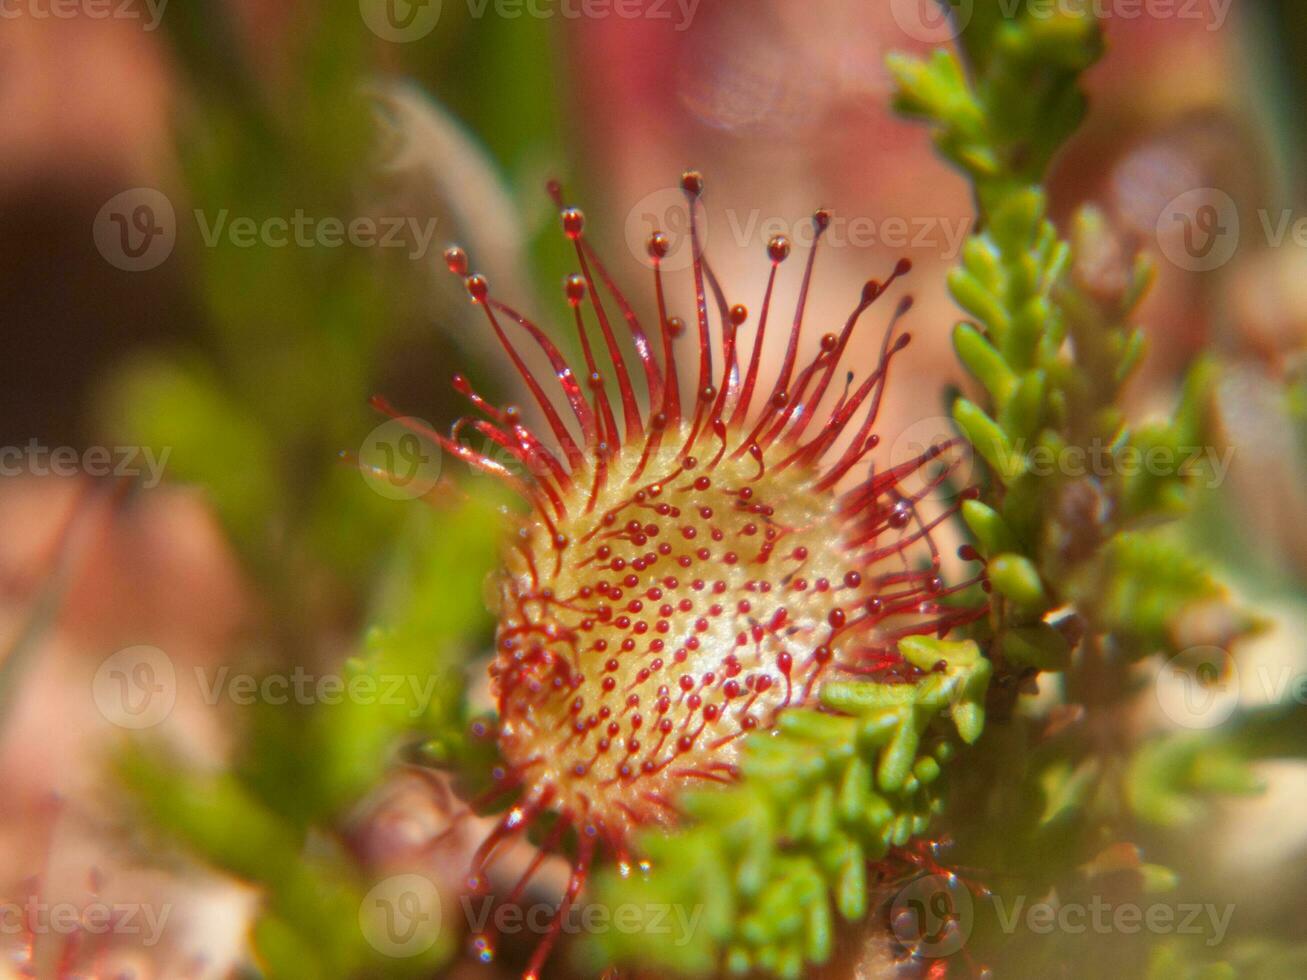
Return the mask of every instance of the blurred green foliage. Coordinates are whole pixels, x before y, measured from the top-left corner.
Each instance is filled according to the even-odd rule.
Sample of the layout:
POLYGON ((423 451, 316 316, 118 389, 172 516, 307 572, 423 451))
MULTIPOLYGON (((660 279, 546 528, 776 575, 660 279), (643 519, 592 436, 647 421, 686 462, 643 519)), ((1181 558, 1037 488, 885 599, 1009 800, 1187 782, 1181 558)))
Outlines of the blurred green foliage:
MULTIPOLYGON (((442 481, 424 501, 398 502, 375 493, 340 453, 352 453, 381 418, 368 407, 368 397, 387 384, 389 365, 407 345, 440 352, 450 341, 423 317, 433 254, 421 265, 387 263, 374 248, 238 248, 223 236, 211 245, 183 238, 178 257, 193 268, 201 317, 192 347, 150 355, 124 367, 103 397, 104 426, 131 443, 171 446, 170 476, 201 491, 222 521, 258 608, 230 661, 260 673, 336 672, 345 680, 406 678, 403 702, 223 706, 237 744, 228 772, 198 773, 152 740, 133 746, 119 762, 125 783, 152 826, 210 866, 260 886, 264 896, 252 940, 260 971, 278 977, 427 975, 453 952, 448 935, 425 955, 397 961, 369 948, 359 927, 360 902, 370 882, 340 831, 352 808, 423 743, 446 743, 465 727, 466 665, 489 641, 483 582, 495 565, 506 498, 496 486, 442 481)), ((558 158, 551 36, 538 22, 443 17, 438 33, 411 52, 379 42, 365 30, 354 4, 297 13, 286 65, 253 65, 230 6, 200 4, 172 10, 166 24, 188 88, 178 124, 183 179, 178 210, 264 219, 302 211, 347 220, 363 206, 359 190, 373 172, 378 135, 363 86, 392 57, 403 56, 456 106, 481 116, 478 130, 510 165, 558 158), (491 84, 496 71, 537 79, 524 88, 491 84)), ((440 354, 432 359, 429 386, 442 413, 449 414, 440 354)))

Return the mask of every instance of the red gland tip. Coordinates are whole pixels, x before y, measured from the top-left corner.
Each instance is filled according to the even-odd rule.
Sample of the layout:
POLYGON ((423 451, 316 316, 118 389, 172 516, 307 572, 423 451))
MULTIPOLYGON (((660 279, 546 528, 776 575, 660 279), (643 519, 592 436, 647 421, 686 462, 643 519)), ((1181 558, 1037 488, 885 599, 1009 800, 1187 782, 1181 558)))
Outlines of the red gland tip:
POLYGON ((667 324, 669 332, 673 338, 679 337, 684 334, 686 328, 684 320, 679 317, 674 316, 668 319, 667 324))
POLYGON ((563 210, 562 215, 562 221, 565 234, 572 239, 580 238, 584 225, 584 215, 578 208, 570 207, 563 210))
POLYGON ((742 304, 736 304, 729 310, 730 321, 736 327, 741 326, 747 319, 748 315, 748 311, 746 306, 742 304))
POLYGON ((769 257, 775 263, 779 263, 785 260, 789 255, 791 246, 788 238, 782 235, 778 235, 771 238, 767 247, 769 257))
POLYGON ((696 198, 702 195, 704 183, 702 175, 699 171, 690 169, 685 171, 682 175, 681 182, 683 190, 688 194, 696 198))
POLYGON ((819 232, 824 231, 829 225, 832 215, 830 210, 825 208, 816 210, 813 216, 813 221, 815 226, 819 232))
POLYGON ((651 258, 658 259, 665 257, 670 248, 670 243, 668 238, 662 231, 655 231, 649 238, 647 243, 648 253, 651 258))
POLYGON ((445 250, 443 254, 444 260, 450 272, 456 275, 465 276, 468 268, 466 252, 458 245, 452 245, 445 250))
POLYGON ((574 307, 579 306, 586 296, 586 285, 583 275, 573 273, 566 277, 565 284, 565 292, 568 302, 574 307))
POLYGON ((474 302, 479 303, 483 301, 488 294, 488 283, 485 277, 480 274, 474 274, 469 276, 465 280, 465 286, 470 296, 474 302))

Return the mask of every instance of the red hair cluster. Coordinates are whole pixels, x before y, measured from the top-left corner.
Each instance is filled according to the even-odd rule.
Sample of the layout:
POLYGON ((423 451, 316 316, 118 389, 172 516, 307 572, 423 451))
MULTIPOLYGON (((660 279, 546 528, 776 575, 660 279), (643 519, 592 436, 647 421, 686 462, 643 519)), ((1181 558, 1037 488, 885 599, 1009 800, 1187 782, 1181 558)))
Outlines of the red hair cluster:
MULTIPOLYGON (((448 453, 510 484, 531 506, 506 548, 493 675, 503 760, 495 793, 517 792, 516 801, 475 855, 473 885, 480 888, 500 846, 548 813, 557 815, 541 844, 542 857, 574 833, 575 862, 563 903, 573 902, 601 845, 627 867, 636 828, 674 824, 682 788, 734 780, 741 736, 773 725, 779 710, 815 702, 818 681, 837 672, 898 684, 920 674, 897 654, 896 641, 909 634, 940 634, 981 614, 947 599, 973 582, 946 588, 933 532, 953 508, 924 517, 919 506, 955 469, 959 457, 949 439, 893 466, 876 465, 876 424, 892 362, 910 339, 896 329, 912 298, 899 300, 871 369, 840 374, 854 329, 911 264, 901 259, 884 281, 869 280, 841 327, 821 336, 816 352, 801 365, 801 342, 818 246, 831 214, 819 210, 778 372, 764 385, 763 347, 774 317, 773 288, 792 247, 783 236, 767 243, 770 267, 751 343, 743 339, 750 317, 744 305, 730 303, 701 248, 702 177, 690 171, 682 177, 690 229, 693 330, 677 315, 662 267, 671 241, 657 230, 648 239, 656 304, 655 328, 648 330, 586 237, 584 216, 550 185, 578 266, 564 286, 585 368, 578 372, 543 328, 497 297, 456 246, 444 254, 536 403, 546 428, 533 432, 518 409, 493 406, 460 375, 453 382, 480 414, 457 421, 449 435, 420 430, 448 453), (675 346, 686 332, 697 356, 692 389, 684 392, 675 346), (528 365, 519 344, 535 345, 553 371, 548 386, 528 365), (498 449, 502 462, 462 441, 470 430, 498 449), (618 329, 633 350, 642 383, 633 380, 618 329)), ((539 946, 526 976, 536 977, 557 932, 539 946)), ((540 859, 518 881, 509 900, 521 895, 540 859)))

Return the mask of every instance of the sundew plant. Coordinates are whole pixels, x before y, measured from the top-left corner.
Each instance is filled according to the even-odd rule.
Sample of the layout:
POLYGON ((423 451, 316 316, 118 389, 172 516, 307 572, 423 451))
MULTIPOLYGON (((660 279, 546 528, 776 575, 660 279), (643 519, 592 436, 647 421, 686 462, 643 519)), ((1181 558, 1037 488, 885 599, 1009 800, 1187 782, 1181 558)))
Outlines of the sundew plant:
MULTIPOLYGON (((698 147, 693 127, 653 209, 624 198, 601 118, 624 98, 584 73, 651 79, 726 130, 752 90, 760 107, 748 123, 801 145, 813 90, 793 105, 758 93, 794 79, 760 70, 726 102, 703 94, 716 72, 767 61, 739 11, 675 9, 684 22, 633 46, 595 10, 559 17, 368 0, 295 14, 295 36, 268 54, 224 5, 165 11, 162 36, 178 78, 176 205, 189 280, 195 331, 124 361, 96 391, 97 426, 132 445, 170 448, 165 483, 202 501, 249 602, 218 666, 116 655, 122 691, 97 678, 96 704, 121 696, 120 719, 197 680, 220 746, 202 753, 177 732, 182 710, 101 741, 109 783, 98 814, 132 862, 174 879, 223 881, 243 896, 227 958, 194 947, 209 923, 197 904, 168 964, 146 952, 129 975, 86 920, 52 946, 38 918, 24 919, 16 959, 21 975, 327 977, 1295 977, 1307 974, 1302 875, 1301 585, 1292 560, 1263 559, 1264 537, 1297 538, 1291 509, 1255 521, 1239 486, 1299 484, 1303 402, 1296 330, 1175 339, 1145 323, 1156 310, 1172 334, 1205 307, 1238 321, 1239 296, 1271 323, 1294 323, 1292 272, 1225 278, 1242 205, 1245 256, 1253 212, 1198 165, 1231 154, 1231 134, 1176 137, 1105 173, 1083 173, 1123 120, 1113 45, 1145 64, 1148 48, 1115 5, 978 0, 813 12, 801 31, 818 49, 839 44, 840 22, 891 25, 841 98, 933 146, 925 184, 966 187, 969 231, 943 260, 832 241, 843 220, 827 180, 778 182, 729 139, 698 147), (734 182, 808 209, 799 229, 740 244, 714 215, 714 195, 734 182), (727 15, 734 34, 675 75, 668 38, 727 15), (1263 827, 1284 835, 1253 877, 1236 872, 1263 827), (291 214, 275 241, 256 230, 291 214)), ((1267 52, 1266 92, 1291 91, 1300 70, 1280 9, 1240 20, 1246 51, 1267 52)), ((890 148, 840 145, 839 172, 913 192, 890 148)), ((1270 95, 1250 98, 1290 188, 1295 127, 1270 95)))

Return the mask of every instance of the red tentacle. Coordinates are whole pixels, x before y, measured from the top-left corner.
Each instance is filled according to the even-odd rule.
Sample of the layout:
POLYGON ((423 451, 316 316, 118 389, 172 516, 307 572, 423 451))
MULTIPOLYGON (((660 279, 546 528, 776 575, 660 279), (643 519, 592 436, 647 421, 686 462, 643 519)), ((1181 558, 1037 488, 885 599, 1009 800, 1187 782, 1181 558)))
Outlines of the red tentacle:
POLYGON ((765 291, 756 335, 748 369, 741 393, 730 421, 732 427, 742 424, 747 417, 759 370, 765 334, 777 272, 780 264, 788 255, 790 251, 789 241, 781 235, 771 239, 768 246, 768 253, 771 260, 771 266, 765 291))
POLYGON ((644 370, 651 411, 663 401, 663 377, 647 336, 634 309, 610 275, 592 246, 582 237, 577 240, 584 249, 597 274, 617 303, 628 326, 636 352, 644 370))
POLYGON ((673 343, 672 321, 668 318, 660 263, 667 253, 670 244, 663 232, 654 232, 649 239, 648 250, 653 266, 660 330, 663 342, 664 362, 667 377, 662 410, 669 426, 677 426, 681 420, 679 382, 673 343))
POLYGON ((600 438, 607 446, 601 450, 601 455, 611 455, 621 443, 616 421, 585 329, 581 312, 581 304, 587 290, 584 280, 577 274, 568 277, 566 285, 568 300, 573 310, 576 328, 587 367, 587 379, 596 401, 596 408, 601 424, 600 438))
POLYGON ((511 318, 530 334, 548 359, 572 410, 582 430, 587 446, 592 444, 598 435, 593 414, 583 396, 581 387, 570 365, 558 349, 536 324, 512 307, 491 297, 490 304, 511 318))
POLYGON ((700 358, 699 363, 698 385, 695 392, 695 412, 689 435, 682 450, 683 454, 690 450, 698 436, 707 404, 712 401, 715 391, 712 385, 713 372, 702 253, 697 212, 697 208, 702 189, 702 176, 694 171, 687 171, 682 178, 682 185, 687 197, 691 240, 692 264, 695 294, 695 304, 700 358))
POLYGON ((594 837, 584 832, 580 836, 579 852, 565 893, 557 913, 548 933, 535 950, 526 970, 523 974, 523 980, 539 980, 540 971, 557 941, 565 919, 587 878, 595 847, 594 837))
POLYGON ((494 314, 492 302, 488 302, 488 284, 483 275, 470 275, 465 281, 466 288, 473 302, 483 310, 499 342, 509 356, 514 367, 527 385, 554 433, 570 459, 581 457, 579 449, 531 370, 524 362, 513 343, 508 339, 494 314))
POLYGON ((621 353, 601 299, 594 286, 586 251, 581 242, 583 232, 584 218, 578 208, 566 208, 562 217, 565 232, 574 243, 582 277, 587 289, 591 305, 596 314, 615 373, 623 410, 626 438, 632 440, 639 437, 643 430, 641 417, 624 359, 621 353))
POLYGON ((820 210, 813 215, 815 232, 813 246, 810 251, 803 276, 788 344, 781 370, 754 429, 741 445, 736 455, 742 453, 747 445, 756 441, 769 423, 773 412, 786 404, 789 399, 788 389, 795 363, 807 301, 820 240, 830 221, 830 211, 820 210))

